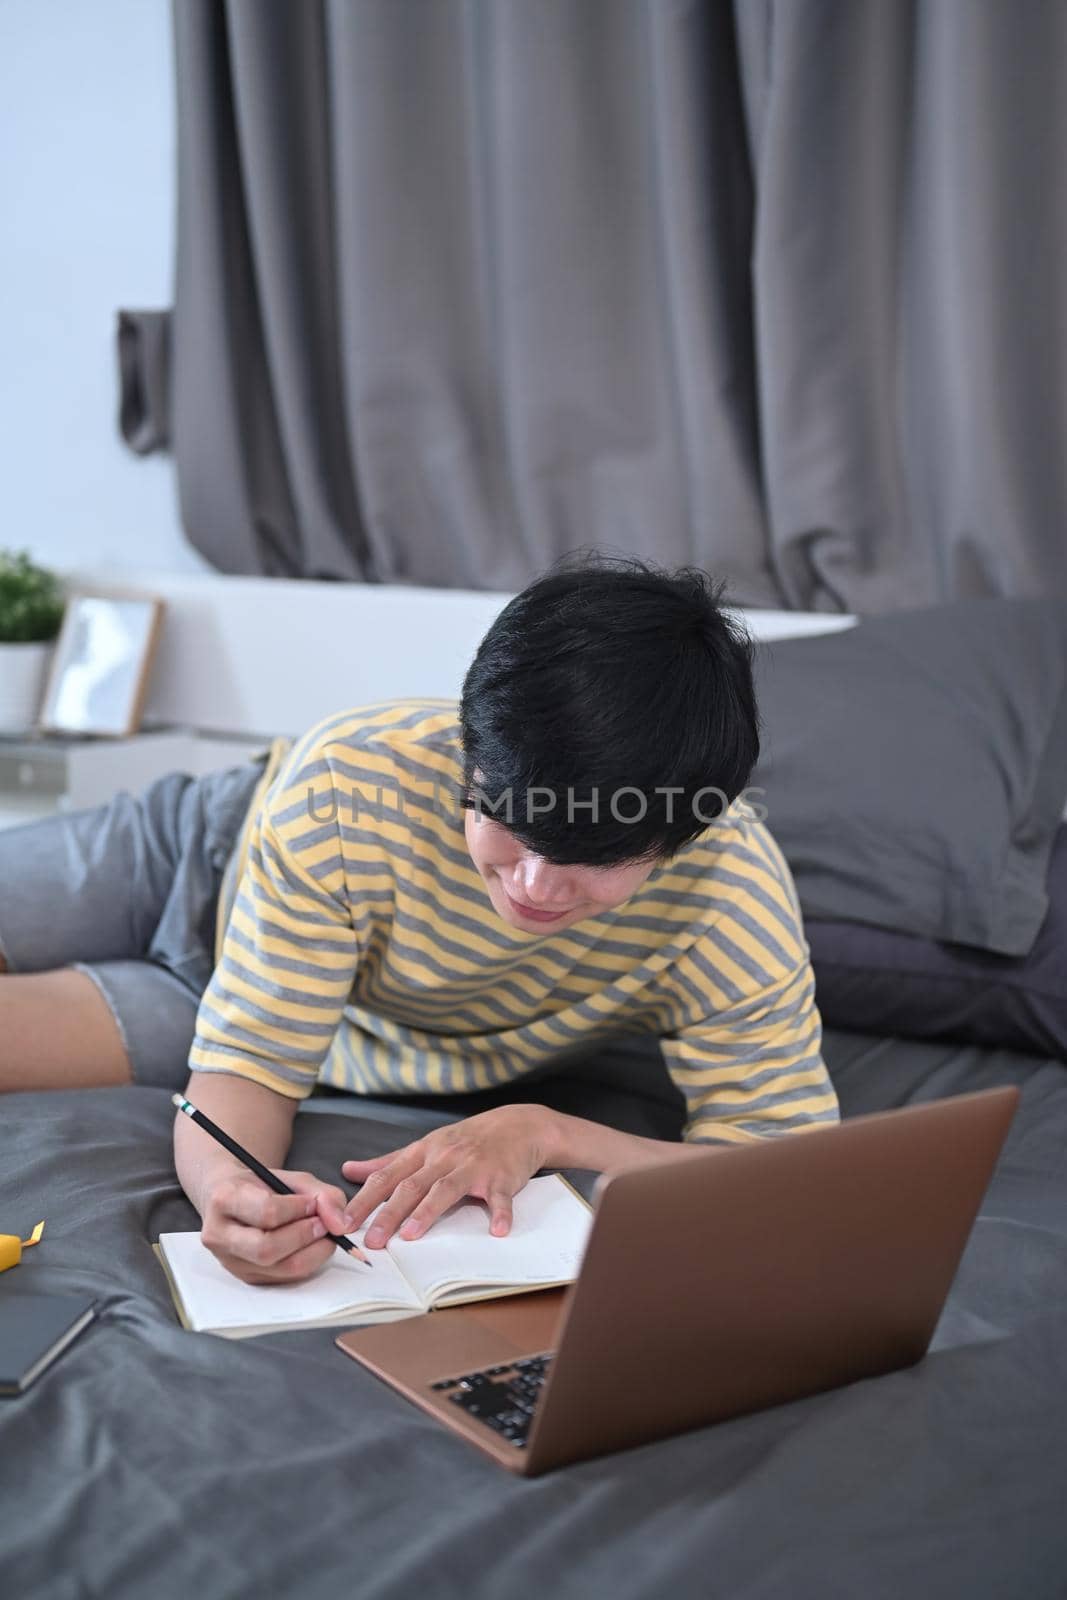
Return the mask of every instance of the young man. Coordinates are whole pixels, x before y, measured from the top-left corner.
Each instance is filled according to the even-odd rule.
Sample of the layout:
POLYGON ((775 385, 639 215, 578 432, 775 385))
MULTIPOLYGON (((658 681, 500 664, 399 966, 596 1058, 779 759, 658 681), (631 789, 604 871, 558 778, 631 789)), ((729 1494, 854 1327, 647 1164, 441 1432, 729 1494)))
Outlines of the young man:
MULTIPOLYGON (((151 891, 135 896, 134 928, 120 934, 103 911, 73 970, 0 980, 0 1023, 11 984, 20 983, 12 1060, 50 1029, 51 1082, 76 1056, 63 1019, 45 1022, 32 1006, 68 1000, 86 1053, 98 1048, 96 1081, 185 1082, 185 1056, 172 985, 202 991, 189 1061, 189 1098, 280 1172, 299 1102, 319 1081, 357 1093, 453 1093, 503 1085, 623 1034, 654 1033, 687 1107, 686 1141, 737 1143, 837 1120, 799 907, 789 870, 766 827, 734 806, 759 754, 749 641, 720 608, 721 591, 697 570, 666 574, 642 562, 595 559, 556 567, 509 603, 487 634, 465 679, 461 703, 396 701, 332 716, 297 742, 251 794, 248 770, 183 790, 164 827, 141 813, 123 832, 127 860, 139 859, 151 891), (214 970, 203 954, 211 915, 221 933, 214 970), (161 1027, 173 1049, 161 1062, 158 1041, 161 1027), (101 927, 116 950, 101 955, 101 927)), ((500 1104, 374 1160, 345 1162, 343 1176, 363 1185, 352 1202, 320 1176, 285 1173, 298 1195, 278 1197, 180 1116, 174 1153, 181 1182, 202 1216, 204 1240, 230 1270, 250 1281, 294 1280, 315 1270, 333 1249, 322 1233, 353 1230, 383 1201, 371 1249, 397 1231, 415 1238, 465 1194, 485 1200, 491 1232, 508 1231, 512 1195, 543 1165, 605 1170, 687 1153, 684 1146, 634 1136, 534 1104, 500 1104)), ((115 891, 112 807, 82 819, 76 850, 55 823, 23 832, 22 861, 32 840, 64 843, 75 904, 99 904, 115 891)), ((0 941, 13 972, 39 968, 51 935, 16 938, 0 912, 0 941)), ((9 847, 0 882, 20 877, 9 847)), ((34 1081, 24 1064, 8 1072, 23 1087, 34 1081)))

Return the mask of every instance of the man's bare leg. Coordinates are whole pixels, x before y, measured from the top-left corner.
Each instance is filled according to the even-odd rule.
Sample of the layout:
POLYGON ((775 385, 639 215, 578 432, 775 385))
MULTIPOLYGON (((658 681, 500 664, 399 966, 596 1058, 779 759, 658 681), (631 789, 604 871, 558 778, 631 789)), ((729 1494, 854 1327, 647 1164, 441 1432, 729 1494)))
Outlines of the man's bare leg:
POLYGON ((108 1006, 95 984, 84 972, 68 968, 33 974, 9 974, 0 956, 0 1091, 114 1086, 130 1082, 129 1063, 119 1030, 108 1006))

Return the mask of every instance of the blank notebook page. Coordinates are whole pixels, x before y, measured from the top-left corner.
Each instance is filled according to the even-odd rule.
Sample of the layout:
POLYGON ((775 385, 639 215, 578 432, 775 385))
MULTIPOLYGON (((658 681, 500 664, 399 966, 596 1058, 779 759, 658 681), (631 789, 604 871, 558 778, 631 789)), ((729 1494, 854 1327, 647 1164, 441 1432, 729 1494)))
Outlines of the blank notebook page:
POLYGON ((304 1282, 280 1285, 247 1285, 228 1272, 203 1245, 197 1233, 161 1234, 160 1242, 194 1331, 307 1322, 341 1313, 354 1305, 411 1306, 414 1311, 420 1309, 419 1301, 387 1254, 375 1251, 372 1271, 360 1266, 339 1250, 316 1276, 304 1282))
MULTIPOLYGON (((553 1175, 530 1180, 514 1198, 512 1230, 502 1238, 489 1234, 489 1209, 481 1202, 463 1201, 446 1213, 419 1240, 406 1241, 394 1235, 388 1247, 407 1277, 423 1296, 447 1286, 523 1285, 569 1281, 577 1276, 592 1220, 588 1207, 562 1180, 553 1175)), ((372 1252, 376 1261, 382 1252, 372 1252)))

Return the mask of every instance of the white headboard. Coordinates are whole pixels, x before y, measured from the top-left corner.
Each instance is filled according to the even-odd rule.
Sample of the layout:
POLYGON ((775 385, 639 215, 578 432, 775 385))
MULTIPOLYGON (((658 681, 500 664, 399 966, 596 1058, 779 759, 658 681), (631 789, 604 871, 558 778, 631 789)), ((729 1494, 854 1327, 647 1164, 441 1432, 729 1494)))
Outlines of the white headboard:
MULTIPOLYGON (((97 571, 65 572, 68 584, 87 589, 131 589, 158 594, 166 604, 164 627, 145 710, 145 726, 176 725, 218 734, 266 736, 299 733, 323 716, 344 707, 398 696, 456 696, 479 640, 510 596, 502 593, 220 576, 177 576, 169 573, 97 571)), ((744 611, 751 632, 761 639, 831 631, 853 624, 851 616, 778 611, 744 611)))

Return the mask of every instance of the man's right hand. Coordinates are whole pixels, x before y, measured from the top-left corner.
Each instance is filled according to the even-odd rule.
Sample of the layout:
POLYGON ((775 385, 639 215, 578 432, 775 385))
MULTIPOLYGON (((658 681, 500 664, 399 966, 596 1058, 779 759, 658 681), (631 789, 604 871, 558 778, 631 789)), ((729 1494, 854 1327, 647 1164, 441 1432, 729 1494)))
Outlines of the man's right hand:
POLYGON ((328 1261, 337 1248, 324 1234, 344 1232, 345 1196, 342 1190, 306 1172, 270 1169, 296 1192, 292 1196, 277 1194, 254 1175, 240 1168, 221 1174, 211 1185, 202 1208, 202 1242, 231 1273, 249 1284, 291 1283, 309 1277, 328 1261))

